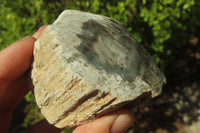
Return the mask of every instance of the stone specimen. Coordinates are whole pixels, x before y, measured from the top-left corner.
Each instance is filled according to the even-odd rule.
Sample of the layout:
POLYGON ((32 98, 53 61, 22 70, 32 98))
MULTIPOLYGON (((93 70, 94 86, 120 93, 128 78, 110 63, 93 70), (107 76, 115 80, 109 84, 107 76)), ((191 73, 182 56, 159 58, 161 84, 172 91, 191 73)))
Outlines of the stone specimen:
POLYGON ((138 44, 119 22, 107 17, 79 11, 71 10, 67 10, 62 12, 56 21, 45 29, 41 37, 36 41, 34 49, 34 60, 32 74, 32 78, 34 86, 34 92, 37 103, 42 113, 49 122, 59 128, 68 127, 73 127, 84 123, 94 119, 99 116, 119 108, 133 101, 145 93, 151 93, 153 98, 154 97, 160 94, 164 83, 166 82, 165 77, 149 54, 145 50, 142 46, 138 44))

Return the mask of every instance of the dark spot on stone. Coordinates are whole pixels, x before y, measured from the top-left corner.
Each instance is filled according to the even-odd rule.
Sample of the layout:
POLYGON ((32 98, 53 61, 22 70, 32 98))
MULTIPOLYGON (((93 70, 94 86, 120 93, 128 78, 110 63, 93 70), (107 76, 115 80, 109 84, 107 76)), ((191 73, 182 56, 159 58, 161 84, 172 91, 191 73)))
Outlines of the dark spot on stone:
POLYGON ((89 67, 87 63, 84 63, 85 68, 86 67, 89 67))
POLYGON ((36 67, 36 68, 41 69, 43 66, 44 68, 45 63, 43 62, 41 62, 37 64, 36 67))
POLYGON ((67 60, 68 64, 69 63, 73 62, 75 58, 73 57, 69 57, 67 60))
POLYGON ((80 52, 82 56, 87 62, 89 64, 96 68, 101 70, 104 69, 108 74, 111 73, 116 73, 120 75, 124 80, 130 81, 134 80, 137 75, 139 71, 140 57, 138 53, 136 41, 132 38, 131 38, 129 33, 117 22, 111 19, 105 19, 106 23, 101 24, 101 23, 96 21, 96 20, 91 19, 86 22, 84 22, 82 26, 82 30, 81 34, 77 34, 77 37, 81 40, 81 44, 77 47, 76 47, 79 52, 80 52))
POLYGON ((59 45, 60 44, 55 44, 54 46, 53 44, 53 49, 56 49, 59 45))
POLYGON ((71 63, 79 57, 82 56, 78 53, 74 53, 72 56, 65 60, 69 63, 71 63))

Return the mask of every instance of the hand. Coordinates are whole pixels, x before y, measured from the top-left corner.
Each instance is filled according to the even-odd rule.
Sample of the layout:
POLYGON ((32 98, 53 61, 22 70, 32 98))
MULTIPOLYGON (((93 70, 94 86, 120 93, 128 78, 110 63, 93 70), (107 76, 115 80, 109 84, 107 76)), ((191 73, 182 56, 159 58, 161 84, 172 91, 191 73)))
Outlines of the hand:
MULTIPOLYGON (((12 119, 12 116, 15 108, 30 89, 31 79, 29 74, 33 56, 32 54, 33 52, 34 42, 39 38, 46 26, 42 26, 33 36, 28 36, 14 43, 6 48, 0 52, 0 129, 1 133, 5 133, 8 132, 9 126, 12 119)), ((91 122, 82 125, 78 127, 74 130, 74 133, 119 133, 123 132, 132 124, 133 120, 133 115, 129 110, 125 109, 121 109, 101 117, 91 122)), ((43 120, 28 128, 26 132, 33 133, 45 132, 52 133, 56 133, 61 131, 61 129, 58 129, 52 125, 48 124, 47 120, 43 120)))

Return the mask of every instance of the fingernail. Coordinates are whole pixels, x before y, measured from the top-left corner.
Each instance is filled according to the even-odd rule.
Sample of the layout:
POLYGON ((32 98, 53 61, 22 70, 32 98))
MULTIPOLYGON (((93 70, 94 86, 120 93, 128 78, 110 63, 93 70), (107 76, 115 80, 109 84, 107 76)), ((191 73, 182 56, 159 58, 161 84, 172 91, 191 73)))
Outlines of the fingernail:
POLYGON ((32 36, 37 39, 41 36, 42 32, 40 31, 45 30, 43 29, 47 27, 47 25, 45 25, 41 27, 36 31, 38 32, 35 32, 32 36))
POLYGON ((132 126, 133 119, 133 115, 127 114, 122 114, 118 116, 113 124, 111 129, 111 133, 122 133, 126 131, 130 126, 131 124, 132 126))

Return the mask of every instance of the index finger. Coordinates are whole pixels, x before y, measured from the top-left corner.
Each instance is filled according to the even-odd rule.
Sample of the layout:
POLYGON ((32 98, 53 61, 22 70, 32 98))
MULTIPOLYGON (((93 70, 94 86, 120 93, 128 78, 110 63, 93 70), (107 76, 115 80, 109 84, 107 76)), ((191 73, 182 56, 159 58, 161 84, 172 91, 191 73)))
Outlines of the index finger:
MULTIPOLYGON (((4 49, 5 50, 0 51, 0 95, 4 92, 10 82, 14 80, 23 74, 27 71, 31 64, 33 55, 33 51, 34 43, 36 40, 35 38, 31 36, 28 36, 24 38, 23 39, 16 42, 4 49)), ((42 34, 38 34, 40 33, 45 29, 43 28, 41 29, 39 29, 36 35, 34 34, 37 37, 42 34)))
POLYGON ((10 82, 18 77, 24 73, 29 67, 31 63, 33 50, 33 46, 36 39, 30 36, 28 36, 23 39, 14 43, 6 48, 0 52, 0 95, 2 94, 7 87, 9 83, 10 82))

